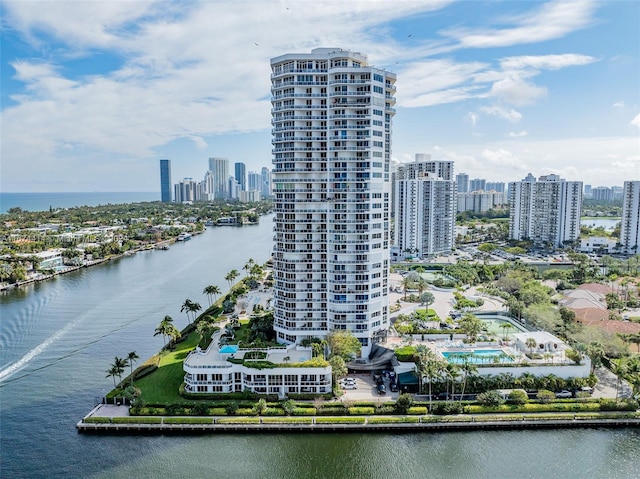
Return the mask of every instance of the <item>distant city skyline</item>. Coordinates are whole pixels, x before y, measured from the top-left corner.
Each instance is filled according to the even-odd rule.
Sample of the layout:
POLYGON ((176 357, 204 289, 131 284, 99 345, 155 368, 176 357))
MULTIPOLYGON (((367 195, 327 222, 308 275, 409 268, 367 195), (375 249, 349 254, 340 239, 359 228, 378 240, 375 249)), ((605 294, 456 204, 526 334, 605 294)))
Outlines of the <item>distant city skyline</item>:
POLYGON ((1 192, 114 191, 158 191, 158 160, 171 159, 174 180, 199 174, 209 157, 222 157, 256 172, 272 161, 269 59, 285 52, 306 52, 317 47, 337 47, 367 53, 371 65, 397 73, 398 91, 391 158, 403 163, 412 161, 415 151, 428 152, 434 160, 455 160, 457 173, 504 183, 518 181, 532 170, 538 176, 552 174, 593 186, 622 186, 625 180, 640 178, 640 32, 638 28, 640 2, 570 1, 530 2, 497 1, 493 2, 368 2, 365 10, 360 2, 306 2, 292 0, 255 2, 247 9, 232 1, 210 2, 2 2, 2 82, 0 116, 1 192))

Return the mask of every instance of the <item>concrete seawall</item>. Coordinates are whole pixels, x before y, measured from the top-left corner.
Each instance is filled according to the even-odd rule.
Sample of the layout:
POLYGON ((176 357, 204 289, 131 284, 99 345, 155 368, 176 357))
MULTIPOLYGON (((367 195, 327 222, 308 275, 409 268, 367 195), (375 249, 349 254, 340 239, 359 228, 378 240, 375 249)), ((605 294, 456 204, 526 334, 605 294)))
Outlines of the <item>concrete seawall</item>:
POLYGON ((87 423, 80 421, 76 426, 79 433, 116 434, 188 434, 261 433, 298 432, 302 433, 321 432, 387 432, 391 431, 406 432, 489 430, 585 428, 640 428, 640 418, 627 418, 605 419, 583 418, 577 415, 572 419, 532 419, 498 420, 490 421, 471 416, 459 421, 450 420, 438 422, 388 423, 369 423, 349 424, 310 423, 306 424, 259 423, 247 424, 219 424, 212 418, 211 423, 197 424, 167 424, 163 422, 156 424, 128 423, 87 423))

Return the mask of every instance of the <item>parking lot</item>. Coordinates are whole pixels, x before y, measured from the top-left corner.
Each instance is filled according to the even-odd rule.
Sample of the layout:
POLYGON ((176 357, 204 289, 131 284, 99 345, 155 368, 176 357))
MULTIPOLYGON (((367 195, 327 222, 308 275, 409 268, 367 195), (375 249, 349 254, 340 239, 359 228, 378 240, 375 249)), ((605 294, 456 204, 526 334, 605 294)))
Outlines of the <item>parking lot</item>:
POLYGON ((380 395, 378 392, 377 386, 371 373, 364 373, 360 374, 349 374, 347 378, 354 378, 358 389, 345 389, 342 397, 342 401, 351 401, 355 402, 360 401, 374 401, 378 402, 395 401, 398 397, 399 393, 390 391, 389 379, 384 378, 384 383, 386 390, 386 394, 380 395))

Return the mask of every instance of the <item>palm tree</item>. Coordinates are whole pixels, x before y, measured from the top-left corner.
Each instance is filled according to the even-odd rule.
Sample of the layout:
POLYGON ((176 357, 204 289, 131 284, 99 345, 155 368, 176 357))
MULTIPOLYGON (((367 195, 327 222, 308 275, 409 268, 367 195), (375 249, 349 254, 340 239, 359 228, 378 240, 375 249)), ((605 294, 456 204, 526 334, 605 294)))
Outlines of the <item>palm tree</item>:
POLYGON ((504 329, 503 330, 503 340, 508 340, 509 334, 508 330, 514 329, 514 327, 511 323, 507 322, 505 322, 500 325, 500 328, 504 329))
POLYGON ((164 345, 166 348, 166 337, 170 335, 168 333, 170 325, 172 327, 173 320, 170 316, 166 315, 155 330, 154 336, 163 335, 164 345))
POLYGON ((234 269, 233 269, 225 276, 225 280, 229 283, 229 289, 231 289, 234 281, 239 275, 238 271, 234 269))
POLYGON ((628 366, 626 358, 622 358, 616 361, 611 361, 612 368, 612 372, 617 376, 616 399, 616 401, 619 397, 619 393, 621 388, 622 380, 623 376, 627 374, 628 370, 628 366))
POLYGON ((112 377, 114 382, 114 390, 116 387, 116 381, 115 379, 117 375, 118 377, 118 371, 114 364, 113 366, 112 364, 111 368, 106 371, 107 373, 108 374, 104 377, 112 377))
POLYGON ((190 318, 189 313, 191 310, 192 305, 194 304, 190 299, 186 299, 182 305, 180 311, 181 312, 186 312, 187 314, 188 320, 190 324, 190 318))
POLYGON ((133 379, 134 381, 133 372, 133 364, 139 357, 134 350, 128 354, 127 358, 130 368, 130 374, 131 384, 133 387, 133 379))
POLYGON ((126 358, 121 358, 117 356, 115 356, 113 366, 112 364, 112 369, 114 369, 116 374, 121 382, 122 382, 122 374, 128 364, 128 359, 126 358))
POLYGON ((243 269, 245 270, 245 274, 247 277, 250 271, 251 271, 252 267, 255 263, 255 262, 251 257, 247 262, 243 267, 243 269))
POLYGON ((461 402, 465 391, 467 379, 469 375, 476 374, 478 370, 477 366, 469 361, 468 357, 464 357, 464 362, 460 368, 463 374, 463 383, 461 395, 460 400, 461 402))
POLYGON ((196 318, 197 312, 201 310, 202 309, 200 304, 196 302, 192 302, 189 306, 187 310, 193 314, 193 316, 192 320, 195 320, 196 318))
POLYGON ((206 337, 210 337, 216 328, 215 324, 211 320, 205 319, 209 317, 205 317, 197 323, 196 330, 200 336, 201 341, 206 337))
POLYGON ((530 353, 533 354, 533 350, 537 345, 537 341, 533 338, 527 338, 525 344, 530 350, 530 353))
POLYGON ((457 377, 460 369, 459 366, 453 363, 447 363, 443 369, 444 374, 451 379, 451 395, 453 399, 455 392, 455 380, 457 377))
POLYGON ((217 300, 217 296, 222 293, 221 292, 220 288, 217 286, 213 285, 209 285, 204 288, 203 293, 203 294, 208 295, 207 296, 209 300, 209 305, 211 306, 213 302, 212 298, 214 295, 217 300))
POLYGON ((178 339, 179 339, 181 335, 179 330, 174 326, 172 324, 168 326, 167 331, 167 336, 171 337, 171 341, 174 342, 178 339))

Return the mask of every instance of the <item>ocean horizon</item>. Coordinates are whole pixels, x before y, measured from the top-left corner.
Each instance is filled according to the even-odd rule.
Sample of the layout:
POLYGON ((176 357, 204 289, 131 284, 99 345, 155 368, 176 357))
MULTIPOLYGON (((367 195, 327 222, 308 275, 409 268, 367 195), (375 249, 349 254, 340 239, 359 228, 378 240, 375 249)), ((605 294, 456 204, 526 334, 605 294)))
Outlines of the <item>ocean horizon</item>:
POLYGON ((160 191, 154 192, 53 192, 31 193, 0 193, 0 214, 7 213, 10 208, 19 207, 23 210, 28 211, 46 211, 52 208, 66 208, 86 206, 95 206, 111 204, 121 204, 143 202, 160 201, 160 191))

